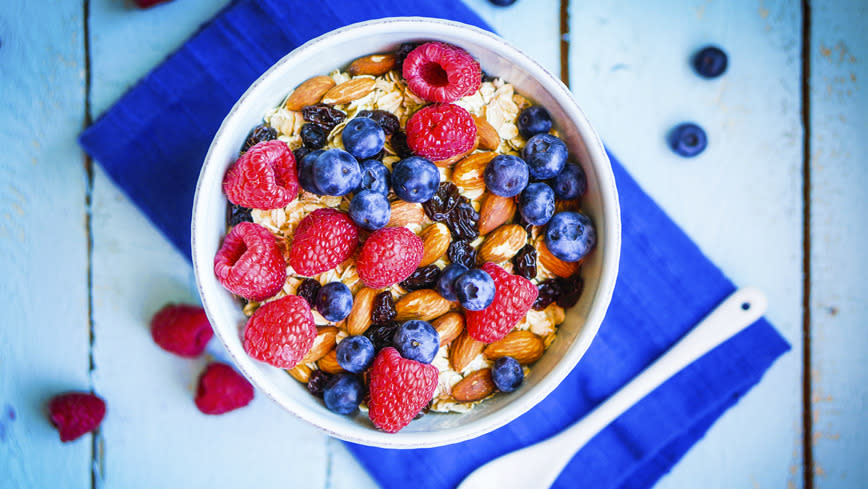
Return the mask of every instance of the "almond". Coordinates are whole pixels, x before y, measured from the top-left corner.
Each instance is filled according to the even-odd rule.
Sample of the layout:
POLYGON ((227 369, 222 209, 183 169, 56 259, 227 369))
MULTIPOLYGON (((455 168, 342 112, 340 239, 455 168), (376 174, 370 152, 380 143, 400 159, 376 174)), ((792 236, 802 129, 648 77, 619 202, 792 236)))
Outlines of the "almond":
POLYGON ((409 293, 400 298, 395 305, 396 313, 396 321, 402 321, 412 319, 416 319, 428 321, 443 315, 451 309, 452 303, 441 296, 435 290, 429 289, 421 289, 409 293))
POLYGON ((311 348, 302 360, 301 363, 309 363, 317 361, 327 354, 330 350, 334 349, 336 342, 336 336, 339 331, 337 327, 328 326, 318 328, 317 335, 311 348))
POLYGON ((337 361, 336 355, 336 351, 337 350, 333 349, 330 351, 317 362, 317 366, 326 373, 335 374, 343 372, 344 370, 337 361))
POLYGON ((494 151, 499 147, 501 140, 497 132, 486 119, 487 118, 474 115, 473 118, 477 126, 478 144, 481 149, 490 150, 494 151))
POLYGON ((480 258, 484 261, 490 261, 498 263, 511 259, 527 242, 527 233, 523 227, 517 224, 508 224, 499 227, 487 236, 478 251, 480 258))
POLYGON ((312 372, 310 367, 303 363, 300 363, 291 369, 286 370, 290 376, 302 383, 307 383, 309 379, 312 372))
POLYGON ((284 105, 287 110, 298 111, 304 107, 309 105, 313 105, 320 102, 323 97, 331 88, 335 86, 335 81, 330 77, 322 75, 314 77, 307 80, 298 86, 287 99, 284 105))
POLYGON ((516 206, 514 198, 504 197, 491 193, 486 193, 482 201, 479 213, 480 215, 478 226, 481 235, 487 234, 498 227, 502 224, 512 219, 516 211, 516 206))
POLYGON ((479 142, 479 137, 475 138, 473 146, 469 150, 465 152, 451 157, 444 160, 438 160, 434 161, 435 165, 439 167, 446 168, 450 167, 468 155, 474 152, 478 148, 479 142))
POLYGON ((436 223, 422 230, 420 237, 423 241, 423 256, 421 261, 419 267, 427 266, 433 263, 446 253, 451 242, 451 234, 447 226, 442 223, 436 223))
POLYGON ((438 332, 440 340, 440 347, 451 343, 454 339, 458 337, 464 329, 464 318, 462 314, 458 312, 450 312, 438 318, 431 323, 435 330, 438 332))
POLYGON ((362 287, 356 294, 353 300, 353 305, 347 320, 347 333, 352 336, 359 335, 365 332, 371 324, 371 315, 374 299, 377 294, 376 290, 365 287, 362 287))
POLYGON ((449 357, 450 365, 454 371, 460 372, 478 356, 482 352, 485 347, 485 343, 474 339, 468 335, 466 331, 453 340, 449 348, 449 357))
POLYGON ((382 75, 393 69, 396 65, 396 56, 393 54, 375 54, 356 59, 349 66, 347 71, 352 75, 370 75, 377 76, 382 75))
POLYGON ((391 213, 389 222, 387 224, 388 227, 400 227, 412 224, 421 224, 425 217, 424 210, 421 204, 408 202, 399 199, 391 203, 391 213))
POLYGON ((479 152, 470 155, 464 158, 456 164, 453 170, 452 177, 453 183, 466 192, 483 192, 485 187, 483 173, 489 161, 494 158, 497 154, 493 152, 479 152))
POLYGON ((536 246, 538 254, 538 262, 542 267, 558 277, 568 278, 576 274, 580 269, 583 260, 572 262, 565 262, 554 256, 547 248, 545 244, 544 236, 540 236, 537 241, 536 246))
POLYGON ((362 77, 358 78, 354 78, 333 87, 326 92, 322 99, 323 103, 335 105, 345 104, 365 96, 373 90, 376 82, 373 78, 362 77))
POLYGON ((491 373, 490 369, 486 368, 472 372, 452 387, 452 395, 457 401, 464 402, 469 402, 481 400, 494 392, 495 386, 491 377, 491 373))
POLYGON ((490 360, 494 360, 506 356, 514 357, 520 364, 529 364, 534 362, 540 358, 544 351, 544 344, 542 339, 530 331, 522 330, 516 330, 511 332, 499 341, 489 344, 484 351, 484 356, 490 360))
POLYGON ((580 210, 579 199, 573 199, 571 200, 556 200, 555 212, 571 211, 576 212, 580 210))

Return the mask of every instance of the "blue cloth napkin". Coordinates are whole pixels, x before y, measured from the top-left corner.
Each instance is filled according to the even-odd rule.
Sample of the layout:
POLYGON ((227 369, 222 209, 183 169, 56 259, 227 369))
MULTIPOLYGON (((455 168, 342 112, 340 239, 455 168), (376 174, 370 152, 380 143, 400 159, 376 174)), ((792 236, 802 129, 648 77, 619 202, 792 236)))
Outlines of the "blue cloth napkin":
MULTIPOLYGON (((284 54, 313 37, 349 23, 387 16, 418 15, 451 19, 491 29, 459 0, 376 0, 361 2, 350 0, 239 0, 225 9, 137 85, 80 136, 82 146, 182 253, 189 257, 189 220, 195 183, 206 150, 224 115, 252 81, 284 54)), ((539 405, 509 425, 474 440, 440 448, 399 451, 348 444, 350 450, 384 488, 451 489, 473 469, 499 455, 550 436, 575 421, 640 372, 735 289, 733 285, 641 189, 612 156, 622 207, 623 244, 619 279, 608 314, 589 351, 563 383, 539 405)), ((756 383, 773 361, 790 347, 766 320, 760 320, 674 377, 619 418, 574 457, 554 487, 647 488, 664 475, 707 430, 716 419, 756 383)))

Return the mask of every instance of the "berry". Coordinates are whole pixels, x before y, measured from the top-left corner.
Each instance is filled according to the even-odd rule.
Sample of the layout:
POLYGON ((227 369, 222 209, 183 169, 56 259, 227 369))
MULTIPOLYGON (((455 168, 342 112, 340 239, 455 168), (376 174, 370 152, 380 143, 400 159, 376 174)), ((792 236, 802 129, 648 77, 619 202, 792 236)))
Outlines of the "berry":
POLYGON ((314 396, 322 398, 324 390, 328 382, 331 379, 331 375, 321 370, 313 370, 311 373, 307 383, 307 389, 314 396))
POLYGON ((353 373, 360 373, 367 369, 373 361, 375 354, 374 346, 370 339, 364 336, 351 336, 341 341, 336 348, 336 355, 339 365, 346 370, 353 373))
POLYGON ((316 300, 316 309, 326 320, 334 322, 340 321, 348 316, 353 304, 353 295, 349 288, 341 282, 330 282, 320 288, 316 300))
POLYGON ((326 145, 328 133, 321 127, 312 123, 306 123, 301 126, 300 134, 304 147, 314 150, 321 148, 326 145))
POLYGON ((420 320, 410 320, 403 323, 396 331, 393 338, 393 344, 403 358, 419 362, 428 364, 432 362, 439 348, 440 339, 439 334, 430 323, 420 320))
POLYGON ((492 380, 499 390, 503 392, 511 392, 518 388, 522 383, 524 379, 524 372, 519 362, 512 357, 506 356, 497 359, 491 369, 492 380))
POLYGON ((284 207, 298 196, 299 186, 296 174, 296 163, 293 153, 284 142, 277 140, 258 143, 242 155, 230 167, 224 177, 222 189, 231 203, 245 207, 256 209, 274 209, 284 207))
POLYGON ((377 123, 383 130, 386 136, 392 135, 400 130, 400 123, 397 117, 391 112, 383 110, 363 110, 357 113, 356 117, 363 117, 371 119, 377 123))
POLYGON ((251 209, 233 204, 230 202, 227 206, 227 212, 226 221, 227 227, 231 227, 241 222, 251 222, 253 221, 251 213, 251 209))
POLYGON ((246 378, 236 372, 231 366, 222 363, 214 362, 207 366, 199 378, 198 385, 194 401, 199 410, 204 414, 213 415, 219 415, 246 406, 254 397, 254 391, 253 387, 246 378))
POLYGON ((516 0, 489 0, 489 2, 496 6, 503 7, 505 7, 510 6, 516 2, 516 0))
POLYGON ((375 231, 369 236, 362 247, 357 260, 357 271, 360 278, 367 287, 374 288, 381 288, 388 287, 404 280, 414 272, 420 263, 423 252, 423 243, 421 239, 408 229, 403 227, 390 227, 375 231))
POLYGON ((296 291, 296 295, 303 298, 308 303, 311 308, 314 308, 316 304, 316 298, 322 285, 316 279, 308 278, 302 281, 296 291))
POLYGON ((370 419, 377 428, 393 433, 398 431, 409 423, 432 399, 438 383, 438 369, 433 365, 402 358, 396 349, 388 346, 379 352, 369 372, 369 382, 370 398, 368 403, 370 419))
POLYGON ((169 304, 165 306, 154 315, 150 324, 152 337, 156 344, 165 350, 183 357, 191 358, 200 355, 213 335, 213 331, 203 308, 198 306, 169 304))
POLYGON ((438 293, 444 298, 450 301, 457 301, 458 299, 457 292, 455 288, 456 279, 467 272, 468 268, 463 265, 457 263, 453 263, 444 268, 438 281, 437 286, 438 293))
POLYGON ((253 223, 243 222, 233 227, 226 236, 214 259, 214 273, 222 285, 232 293, 253 301, 261 301, 274 295, 283 288, 286 278, 286 264, 277 242, 273 235, 263 226, 253 223))
POLYGON ((361 380, 355 375, 348 373, 340 373, 332 377, 327 384, 323 392, 323 398, 327 408, 331 411, 340 414, 350 414, 356 411, 364 396, 364 386, 361 380))
POLYGON ((569 200, 581 197, 587 191, 587 178, 582 168, 577 164, 571 163, 567 163, 561 172, 557 175, 552 183, 552 187, 557 198, 563 200, 569 200))
POLYGON ((520 135, 526 139, 528 139, 537 134, 544 133, 548 133, 552 127, 552 120, 548 111, 542 106, 535 105, 526 108, 521 111, 517 120, 517 125, 520 135))
POLYGON ((540 226, 545 225, 551 218, 554 213, 555 207, 555 193, 546 183, 538 182, 527 186, 520 196, 518 205, 520 213, 524 220, 533 225, 540 226))
POLYGON ((396 67, 399 72, 403 73, 403 63, 406 58, 408 54, 421 45, 422 43, 407 42, 400 45, 398 49, 395 53, 396 59, 396 67))
POLYGON ((672 129, 668 138, 670 146, 675 153, 684 157, 692 157, 698 155, 706 149, 707 145, 707 137, 705 131, 699 126, 693 123, 682 123, 672 129))
POLYGON ((528 164, 530 176, 534 179, 539 180, 543 180, 555 177, 563 168, 566 162, 568 155, 568 151, 565 143, 558 138, 549 134, 538 134, 529 139, 523 151, 524 160, 528 164))
POLYGON ((440 42, 430 42, 417 47, 406 56, 402 68, 402 73, 410 89, 422 99, 432 102, 449 103, 476 92, 479 88, 481 83, 481 69, 478 62, 469 54, 461 48, 440 42))
POLYGON ((87 433, 97 429, 105 415, 106 407, 104 400, 94 394, 88 393, 71 392, 56 396, 48 402, 48 412, 50 421, 58 431, 62 442, 72 441, 87 433))
POLYGON ((391 209, 389 201, 384 194, 370 190, 366 190, 354 195, 349 206, 349 214, 353 221, 361 227, 371 231, 379 229, 385 226, 389 221, 391 214, 391 209))
POLYGON ((358 243, 358 228, 346 214, 334 209, 323 208, 314 211, 303 218, 296 229, 290 249, 290 265, 295 272, 301 275, 310 277, 332 269, 350 257, 356 250, 358 243))
POLYGON ((346 150, 356 158, 361 160, 373 157, 383 149, 385 141, 385 132, 379 124, 370 118, 360 117, 356 117, 347 123, 344 127, 341 135, 343 144, 346 150))
POLYGON ((411 116, 406 125, 407 143, 412 151, 416 154, 436 161, 445 159, 470 151, 474 146, 477 134, 477 129, 474 121, 468 110, 453 104, 435 104, 424 107, 411 116))
POLYGON ((432 264, 417 269, 406 279, 400 282, 399 285, 404 289, 408 291, 412 291, 424 289, 433 289, 439 279, 441 271, 438 266, 432 264))
POLYGON ((416 203, 427 201, 432 198, 439 186, 440 180, 440 172, 432 162, 425 158, 413 156, 400 161, 393 166, 392 178, 393 188, 396 195, 403 200, 416 203))
POLYGON ((498 155, 491 160, 486 167, 483 174, 485 183, 488 190, 497 195, 504 197, 512 197, 522 192, 527 185, 529 180, 529 172, 528 165, 519 157, 511 155, 498 155))
POLYGON ((301 188, 308 192, 322 195, 323 193, 315 184, 313 176, 313 165, 316 160, 324 151, 322 150, 315 150, 307 153, 298 161, 298 180, 301 188))
POLYGON ((714 46, 706 46, 695 54, 692 60, 692 64, 697 74, 705 78, 712 79, 720 76, 727 70, 728 61, 726 53, 718 47, 714 46))
POLYGON ((565 211, 554 215, 548 225, 545 235, 545 244, 549 251, 556 257, 567 262, 575 262, 585 257, 596 244, 596 235, 594 227, 589 217, 580 212, 565 211))
POLYGON ((251 130, 241 149, 240 153, 244 153, 259 142, 267 141, 277 139, 278 134, 275 129, 265 124, 260 124, 251 130))
POLYGON ((314 185, 325 195, 340 196, 350 193, 358 186, 361 180, 361 171, 357 160, 346 151, 338 149, 329 149, 320 154, 313 163, 312 173, 314 185))
POLYGON ((297 168, 300 168, 299 164, 300 165, 302 158, 312 151, 311 149, 304 146, 301 146, 293 150, 294 157, 297 163, 297 168))
POLYGON ((366 190, 370 190, 387 196, 391 186, 391 175, 388 168, 379 161, 371 159, 360 162, 361 178, 360 185, 353 191, 357 193, 366 190))
POLYGON ((490 275, 494 282, 496 291, 493 302, 486 308, 480 311, 465 310, 467 332, 474 339, 487 343, 491 343, 502 339, 527 313, 536 299, 538 293, 537 288, 531 281, 517 275, 510 274, 499 266, 491 262, 483 264, 482 269, 490 275))
POLYGON ((493 302, 495 294, 495 285, 490 275, 481 269, 471 269, 466 272, 457 278, 454 283, 454 289, 462 306, 467 310, 479 311, 486 308, 493 302))
POLYGON ((312 346, 317 333, 310 307, 304 299, 296 296, 286 296, 280 299, 266 303, 257 309, 247 322, 243 335, 243 346, 248 355, 253 358, 279 368, 291 369, 305 356, 312 346))

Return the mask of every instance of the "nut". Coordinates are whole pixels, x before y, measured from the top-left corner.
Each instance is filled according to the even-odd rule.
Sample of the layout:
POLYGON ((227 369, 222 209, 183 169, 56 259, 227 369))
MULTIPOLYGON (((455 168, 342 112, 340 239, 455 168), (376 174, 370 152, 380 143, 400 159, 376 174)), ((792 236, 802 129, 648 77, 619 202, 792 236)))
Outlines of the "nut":
POLYGON ((583 260, 572 262, 565 262, 554 256, 546 247, 544 237, 540 236, 537 241, 536 245, 538 253, 538 259, 539 263, 544 269, 561 278, 568 278, 579 272, 583 260))
POLYGON ((498 227, 502 224, 512 219, 517 209, 514 198, 504 197, 491 193, 486 193, 482 201, 479 213, 480 215, 478 226, 481 235, 485 235, 498 227))
POLYGON ((335 86, 335 81, 330 77, 324 75, 314 77, 307 80, 298 86, 287 99, 284 105, 286 109, 294 111, 299 111, 305 106, 317 104, 329 90, 335 86))
POLYGON ((433 263, 446 253, 451 242, 451 234, 447 226, 441 223, 436 223, 423 230, 420 236, 423 241, 423 256, 421 261, 419 267, 427 266, 433 263))
POLYGON ((522 226, 515 224, 508 224, 500 227, 486 237, 479 249, 479 256, 481 260, 499 263, 510 259, 527 243, 527 233, 522 226))
POLYGON ((349 66, 347 71, 351 75, 370 75, 377 76, 382 75, 393 69, 396 64, 396 56, 393 54, 375 54, 356 59, 349 66))
POLYGON ((497 132, 486 119, 487 118, 474 115, 473 118, 477 126, 478 144, 480 148, 495 151, 499 146, 501 141, 497 132))
POLYGON ((479 137, 475 138, 473 146, 469 150, 465 152, 451 157, 444 160, 438 160, 434 161, 435 165, 439 167, 446 168, 450 167, 468 155, 474 152, 478 148, 479 142, 479 137))
POLYGON ((450 312, 438 318, 431 323, 435 330, 438 332, 440 340, 440 347, 449 344, 460 335, 464 328, 464 318, 462 314, 458 312, 450 312))
POLYGON ((365 287, 362 287, 356 294, 353 301, 353 305, 347 320, 347 333, 352 336, 359 335, 365 332, 372 323, 371 316, 374 298, 377 294, 376 290, 365 287))
POLYGON ((443 315, 451 309, 452 303, 443 297, 433 289, 421 289, 409 293, 400 298, 395 305, 396 313, 396 321, 402 321, 412 319, 416 319, 428 321, 443 315))
POLYGON ((482 352, 486 344, 469 336, 466 331, 455 338, 449 348, 449 357, 450 365, 455 372, 460 372, 469 364, 482 352))
POLYGON ((339 331, 337 327, 328 326, 318 328, 317 335, 311 348, 302 360, 301 363, 307 363, 316 362, 326 355, 329 351, 334 349, 336 342, 336 336, 339 331))
POLYGON ((569 200, 556 200, 555 212, 557 213, 565 211, 571 211, 576 212, 580 210, 580 205, 578 199, 573 199, 569 200))
POLYGON ((479 152, 470 155, 464 158, 456 164, 453 170, 452 177, 453 183, 462 189, 468 192, 482 192, 485 188, 483 173, 489 161, 494 158, 497 154, 493 152, 479 152))
POLYGON ((335 374, 343 372, 344 370, 339 364, 336 357, 336 350, 332 349, 323 357, 317 362, 317 366, 326 373, 335 374))
POLYGON ((345 104, 365 96, 373 90, 376 82, 373 78, 361 77, 354 78, 333 87, 326 92, 322 99, 322 103, 337 105, 345 104))
POLYGON ((502 357, 509 356, 514 358, 521 364, 529 364, 534 362, 540 358, 545 350, 543 340, 532 332, 524 330, 516 330, 511 332, 499 341, 489 344, 484 351, 484 356, 490 360, 495 360, 502 357))
POLYGON ((388 227, 400 227, 412 224, 421 224, 425 217, 424 210, 421 204, 408 202, 399 199, 391 203, 391 213, 389 222, 387 224, 388 227))
POLYGON ((291 369, 286 370, 290 376, 302 383, 307 383, 312 372, 310 367, 303 363, 300 363, 291 369))
POLYGON ((464 402, 479 401, 494 392, 495 386, 491 377, 491 373, 490 369, 486 368, 472 372, 452 387, 452 395, 457 401, 464 402))

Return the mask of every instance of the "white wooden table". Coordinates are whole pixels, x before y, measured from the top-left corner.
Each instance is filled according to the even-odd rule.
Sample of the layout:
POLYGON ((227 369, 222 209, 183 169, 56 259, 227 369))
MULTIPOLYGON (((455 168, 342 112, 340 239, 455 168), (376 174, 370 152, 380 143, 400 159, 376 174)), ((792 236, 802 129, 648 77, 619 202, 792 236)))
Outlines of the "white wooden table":
MULTIPOLYGON (((644 187, 735 282, 763 287, 770 299, 769 318, 794 347, 734 409, 730 410, 657 487, 667 488, 868 488, 868 397, 866 276, 868 271, 865 199, 868 121, 866 1, 854 0, 819 2, 675 0, 654 2, 553 0, 520 0, 512 8, 498 9, 481 0, 467 0, 500 33, 566 79, 605 141, 644 187), (708 131, 710 148, 698 158, 682 159, 669 152, 663 138, 670 126, 690 119, 708 131), (694 76, 686 60, 695 49, 708 42, 720 44, 730 55, 730 68, 722 78, 710 82, 694 76)), ((187 361, 162 352, 151 342, 146 323, 166 301, 197 301, 190 267, 75 144, 79 131, 227 2, 223 0, 181 0, 143 12, 122 0, 2 0, 0 12, 0 270, 0 488, 71 487, 255 487, 362 488, 375 486, 339 442, 285 414, 261 395, 247 408, 222 417, 203 417, 191 402, 193 385, 203 361, 187 361), (92 389, 108 400, 108 414, 97 436, 62 445, 41 409, 56 391, 92 389)))

